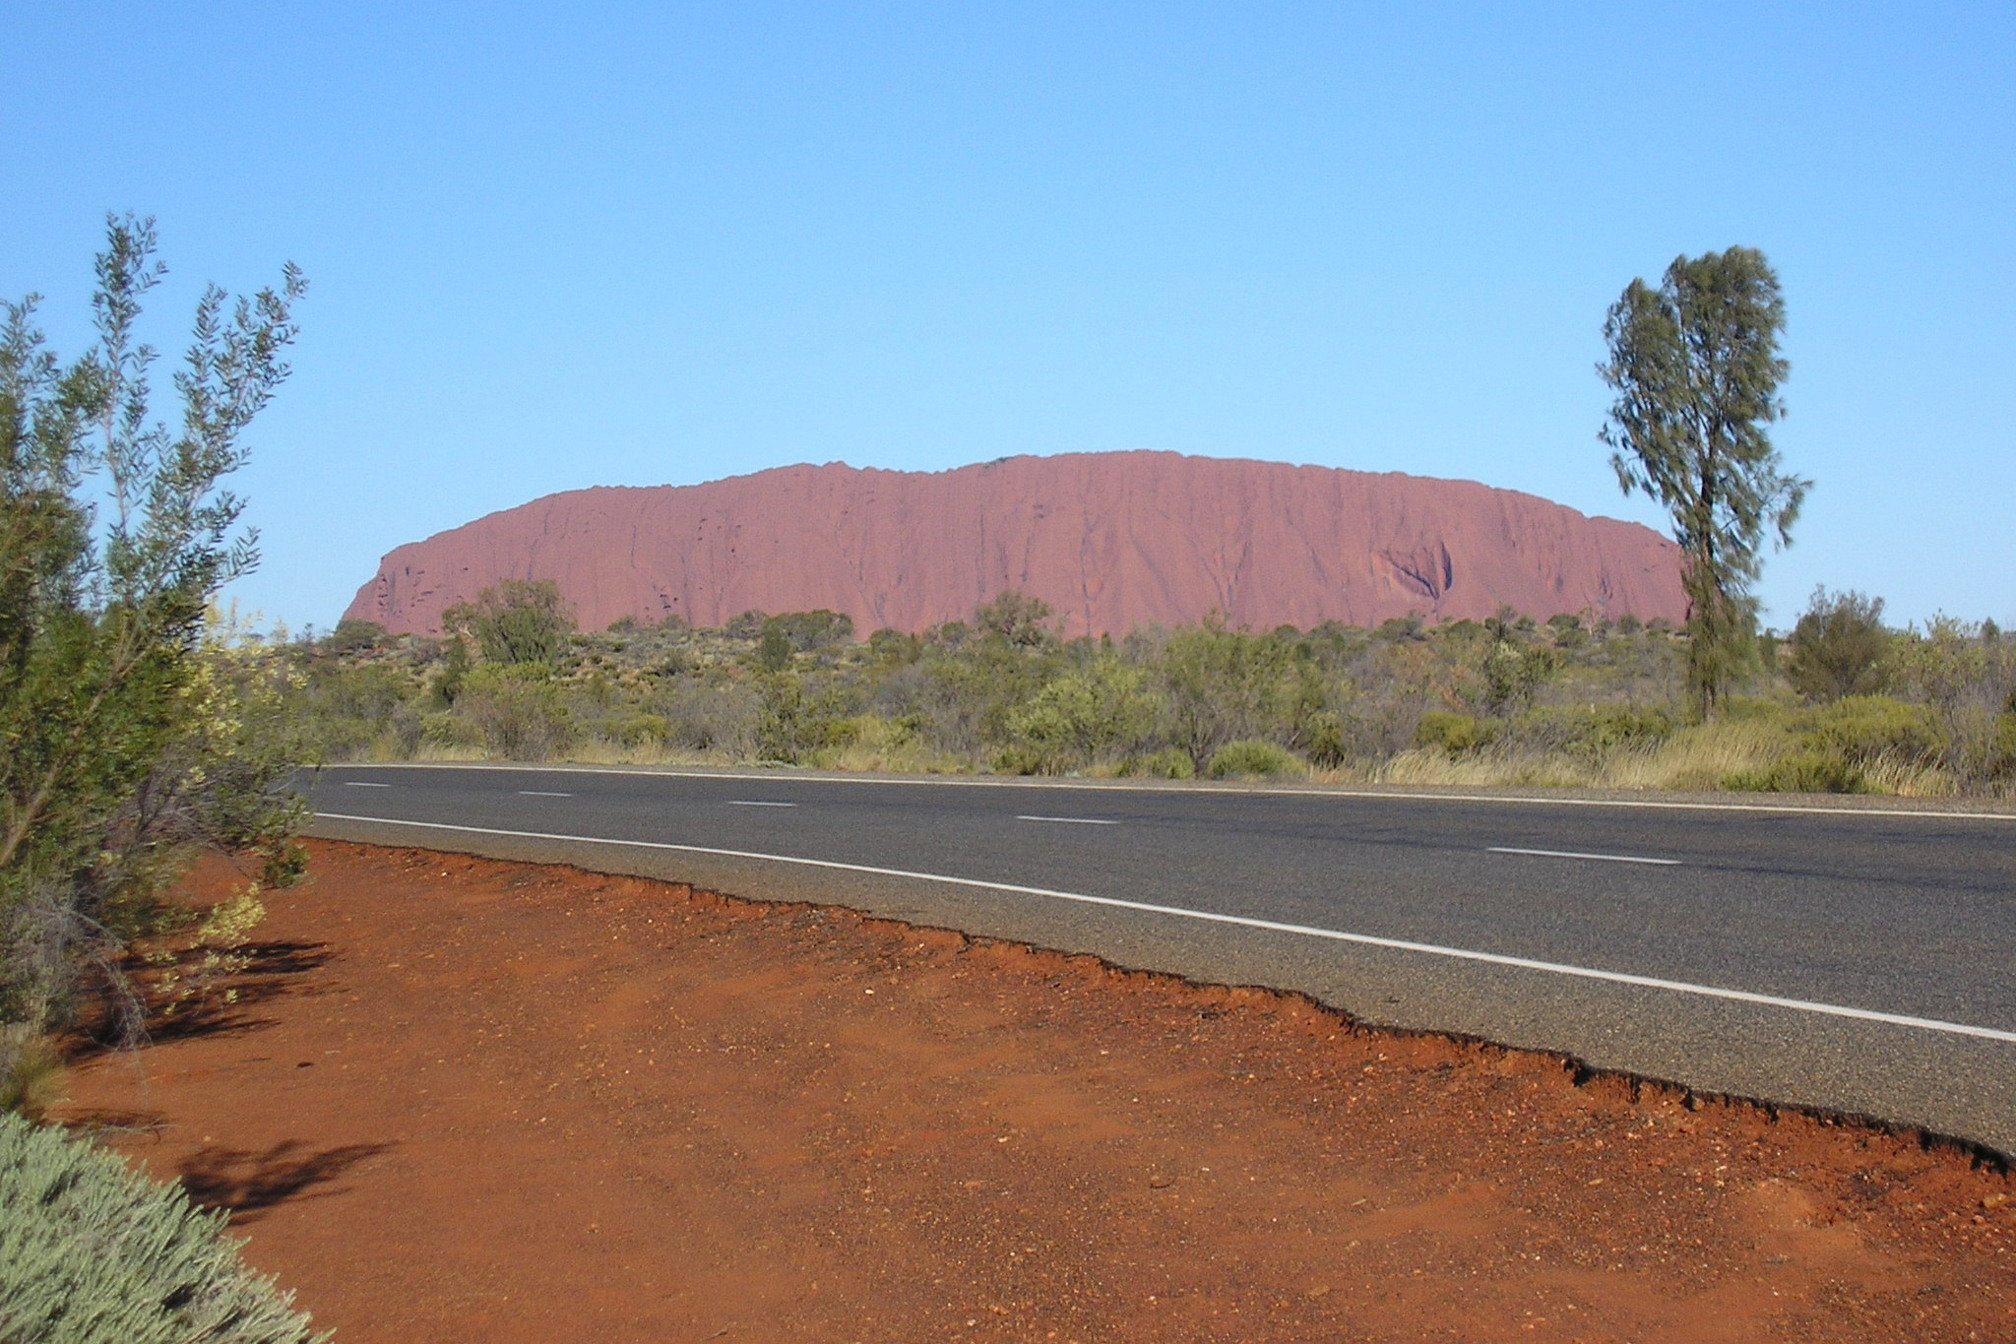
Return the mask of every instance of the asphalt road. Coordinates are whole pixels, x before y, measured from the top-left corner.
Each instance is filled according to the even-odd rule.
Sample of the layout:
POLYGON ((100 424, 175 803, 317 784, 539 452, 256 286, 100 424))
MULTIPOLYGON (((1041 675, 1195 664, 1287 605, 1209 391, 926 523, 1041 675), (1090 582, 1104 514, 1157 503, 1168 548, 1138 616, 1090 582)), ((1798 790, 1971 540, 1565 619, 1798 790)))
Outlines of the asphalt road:
POLYGON ((2016 817, 1858 811, 1692 807, 1343 792, 857 778, 572 769, 379 766, 332 768, 310 786, 318 834, 662 876, 749 897, 830 902, 1212 980, 1298 989, 1370 1022, 1469 1034, 1711 1091, 1915 1125, 2016 1154, 2016 817))

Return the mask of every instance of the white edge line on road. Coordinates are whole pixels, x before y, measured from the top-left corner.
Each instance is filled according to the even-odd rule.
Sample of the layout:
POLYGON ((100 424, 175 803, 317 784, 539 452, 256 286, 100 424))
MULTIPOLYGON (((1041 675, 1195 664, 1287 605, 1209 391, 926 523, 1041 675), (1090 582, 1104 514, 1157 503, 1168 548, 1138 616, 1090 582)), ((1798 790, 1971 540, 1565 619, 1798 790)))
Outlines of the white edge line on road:
POLYGON ((1112 826, 1120 824, 1118 820, 1108 819, 1030 815, 1017 815, 1015 819, 1019 821, 1031 822, 1112 826))
POLYGON ((981 787, 1156 793, 1177 796, 1185 794, 1234 794, 1589 807, 1738 812, 1856 817, 1951 819, 2016 822, 2016 813, 1721 802, 1545 797, 1510 795, 1421 793, 1366 789, 1291 788, 1196 785, 1172 788, 1146 784, 940 776, 897 778, 728 773, 583 766, 538 766, 504 763, 381 762, 329 764, 316 769, 444 770, 590 774, 796 784, 981 787))
POLYGON ((1666 866, 1679 866, 1682 861, 1675 859, 1547 850, 1496 846, 1487 848, 1487 852, 1516 855, 1604 861, 1666 866))
POLYGON ((2016 1032, 1958 1023, 1518 957, 1117 898, 834 861, 680 844, 541 833, 317 812, 316 818, 502 837, 635 848, 757 860, 915 880, 1055 899, 1550 973, 1560 975, 1998 1041, 2016 1044, 2016 1032))
POLYGON ((518 790, 519 795, 523 796, 569 798, 574 797, 572 793, 552 791, 532 790, 518 790))
POLYGON ((735 800, 728 800, 728 805, 753 807, 788 808, 798 807, 797 803, 781 801, 761 800, 735 800))

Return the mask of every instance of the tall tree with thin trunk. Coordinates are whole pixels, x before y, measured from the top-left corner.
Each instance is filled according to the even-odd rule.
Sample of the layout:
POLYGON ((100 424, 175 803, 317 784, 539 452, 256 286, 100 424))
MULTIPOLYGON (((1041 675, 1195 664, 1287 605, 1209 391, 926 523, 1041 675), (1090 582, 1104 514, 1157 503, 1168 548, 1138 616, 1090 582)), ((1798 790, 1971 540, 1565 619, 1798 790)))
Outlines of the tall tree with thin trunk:
POLYGON ((1786 315, 1778 278, 1761 250, 1733 246, 1722 252, 1674 259, 1657 288, 1635 278, 1608 312, 1603 330, 1610 356, 1598 371, 1617 395, 1601 435, 1626 495, 1640 489, 1667 508, 1685 558, 1684 579, 1689 605, 1689 687, 1703 718, 1710 716, 1725 696, 1755 627, 1751 586, 1759 575, 1766 534, 1785 546, 1811 481, 1784 473, 1768 427, 1785 413, 1778 390, 1790 367, 1778 350, 1786 315))

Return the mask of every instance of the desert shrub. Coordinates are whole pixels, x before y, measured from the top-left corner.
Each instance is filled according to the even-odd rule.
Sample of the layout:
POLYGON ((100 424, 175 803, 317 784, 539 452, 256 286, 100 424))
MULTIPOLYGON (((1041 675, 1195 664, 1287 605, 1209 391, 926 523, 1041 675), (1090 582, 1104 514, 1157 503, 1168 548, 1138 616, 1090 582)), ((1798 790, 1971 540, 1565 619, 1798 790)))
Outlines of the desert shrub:
POLYGON ((0 1114, 0 1344, 301 1344, 330 1337, 313 1333, 309 1318, 291 1307, 291 1297, 248 1269, 224 1232, 226 1214, 196 1209, 180 1186, 156 1183, 109 1154, 53 1128, 34 1125, 16 1115, 0 1114))
POLYGON ((1490 726, 1479 721, 1475 716, 1449 711, 1435 710, 1422 714, 1415 731, 1414 746, 1439 749, 1452 756, 1467 753, 1487 744, 1493 736, 1490 726))
POLYGON ((834 686, 808 696, 803 679, 788 672, 765 675, 759 679, 758 692, 761 698, 761 712, 756 731, 758 758, 790 764, 809 763, 809 757, 850 746, 859 730, 848 697, 834 686))
POLYGON ((1829 701, 1881 691, 1887 685, 1892 652, 1892 635, 1881 622, 1883 601, 1857 592, 1829 593, 1824 587, 1816 589, 1805 612, 1786 641, 1785 673, 1793 688, 1811 700, 1829 701))
POLYGON ((0 1113, 12 1112, 38 1119, 46 1107, 55 1103, 61 1095, 64 1072, 62 1054, 52 1042, 26 1022, 0 1023, 0 1113))
POLYGON ((1351 726, 1343 716, 1332 710, 1323 710, 1310 715, 1305 725, 1304 749, 1310 763, 1321 769, 1334 769, 1345 764, 1351 757, 1351 726))
POLYGON ((1144 673, 1107 656, 1048 682, 1029 700, 1009 713, 1005 724, 1013 743, 1002 756, 1015 759, 1014 773, 1055 773, 1121 752, 1141 741, 1154 727, 1156 707, 1147 690, 1144 673))
POLYGON ((400 668, 382 663, 345 664, 333 662, 313 667, 304 674, 302 690, 291 700, 312 757, 318 761, 342 761, 356 758, 391 727, 395 714, 414 693, 412 678, 400 668))
POLYGON ((1611 705, 1607 706, 1549 706, 1529 711, 1509 725, 1504 735, 1510 743, 1573 755, 1594 765, 1603 763, 1620 750, 1653 746, 1667 737, 1677 728, 1672 716, 1664 710, 1611 705))
POLYGON ((1864 769, 1839 756, 1812 750, 1799 750, 1761 767, 1731 773, 1722 780, 1722 787, 1734 790, 1777 792, 1854 793, 1868 791, 1868 781, 1864 769))
POLYGON ((96 344, 67 365, 46 348, 32 299, 0 304, 0 776, 0 1021, 37 1034, 76 1008, 92 981, 135 1022, 116 959, 120 946, 160 914, 159 892, 195 843, 259 850, 276 869, 291 863, 287 834, 299 811, 283 788, 297 761, 272 682, 282 673, 217 630, 208 615, 217 592, 257 562, 252 537, 234 533, 244 505, 222 482, 247 460, 242 436, 288 373, 283 357, 296 332, 290 311, 306 284, 290 265, 281 285, 235 303, 213 286, 199 300, 188 354, 174 378, 175 412, 157 420, 150 404, 154 348, 140 339, 141 300, 161 278, 151 220, 108 218, 106 250, 97 257, 96 344))
POLYGON ((473 603, 458 603, 443 611, 443 628, 472 637, 487 661, 502 664, 556 664, 566 651, 575 625, 571 610, 553 580, 509 580, 481 591, 473 603))
POLYGON ((1931 709, 1883 696, 1850 696, 1794 716, 1788 724, 1792 734, 1792 750, 1772 763, 1731 774, 1723 783, 1726 788, 1752 790, 1823 792, 1860 792, 1872 790, 1871 770, 1930 767, 1943 753, 1947 739, 1937 716, 1931 709))
POLYGON ((1194 764, 1203 772, 1220 748, 1240 738, 1298 742, 1314 715, 1322 709, 1326 690, 1319 665, 1299 639, 1229 630, 1214 620, 1172 632, 1161 651, 1159 664, 1166 693, 1167 738, 1190 751, 1194 764))
POLYGON ((1209 761, 1207 773, 1213 778, 1240 777, 1271 777, 1300 772, 1303 763, 1277 743, 1261 739, 1244 739, 1228 743, 1216 750, 1209 761))
POLYGON ((1944 747, 1944 737, 1937 719, 1927 708, 1883 696, 1851 696, 1795 719, 1802 747, 1840 757, 1853 765, 1866 766, 1884 758, 1912 764, 1931 762, 1944 747))
POLYGON ((1121 763, 1118 774, 1127 777, 1178 779, 1189 779, 1195 776, 1195 765, 1187 751, 1172 747, 1141 755, 1129 757, 1121 763))
POLYGON ((602 719, 591 725, 595 736, 606 742, 625 748, 632 749, 660 745, 667 739, 669 726, 664 716, 646 713, 633 713, 602 719))
POLYGON ((712 684, 702 678, 683 676, 671 680, 654 690, 646 708, 666 720, 668 745, 695 752, 716 752, 738 761, 753 758, 757 750, 759 726, 763 716, 763 701, 754 688, 739 682, 712 684))
POLYGON ((544 761, 567 747, 576 739, 575 721, 559 690, 545 670, 535 664, 484 664, 470 670, 455 703, 454 716, 470 727, 487 752, 501 759, 517 761, 544 761))

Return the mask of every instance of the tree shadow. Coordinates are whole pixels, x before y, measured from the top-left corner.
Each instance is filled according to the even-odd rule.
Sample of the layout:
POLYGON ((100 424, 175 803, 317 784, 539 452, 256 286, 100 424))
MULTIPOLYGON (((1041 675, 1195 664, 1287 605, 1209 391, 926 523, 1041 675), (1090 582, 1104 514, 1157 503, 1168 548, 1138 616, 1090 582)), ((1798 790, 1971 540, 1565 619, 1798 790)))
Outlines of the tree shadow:
MULTIPOLYGON (((145 1039, 149 1044, 242 1033, 271 1025, 274 1019, 247 1014, 246 1008, 293 993, 315 992, 297 981, 327 964, 336 956, 327 943, 314 942, 251 943, 233 951, 247 960, 241 969, 211 980, 196 998, 175 1003, 169 1013, 158 995, 151 995, 147 1007, 145 1039)), ((101 1020, 80 1031, 73 1043, 72 1058, 84 1058, 122 1047, 111 1035, 110 1020, 101 1020)), ((200 962, 205 949, 193 948, 178 954, 181 965, 192 967, 200 962)), ((127 965, 128 973, 149 969, 136 961, 127 965)), ((98 1017, 110 1019, 110 1010, 103 1010, 98 1017)))
POLYGON ((209 1145, 184 1160, 179 1173, 181 1183, 194 1202, 208 1208, 229 1210, 235 1224, 255 1221, 266 1210, 288 1201, 340 1193, 329 1189, 306 1193, 334 1181, 354 1166, 395 1146, 391 1143, 352 1144, 311 1151, 299 1140, 285 1140, 260 1153, 209 1145))

